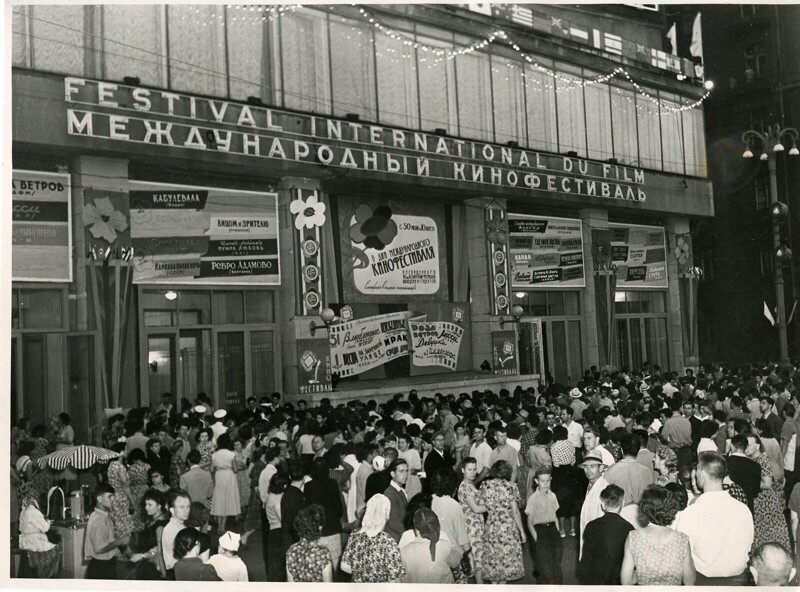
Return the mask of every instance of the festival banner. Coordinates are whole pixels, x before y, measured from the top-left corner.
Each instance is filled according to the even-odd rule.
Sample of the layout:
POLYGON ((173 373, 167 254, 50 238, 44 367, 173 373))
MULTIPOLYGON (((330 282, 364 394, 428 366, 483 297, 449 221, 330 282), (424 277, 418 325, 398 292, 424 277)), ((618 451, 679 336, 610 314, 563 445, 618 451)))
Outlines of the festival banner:
POLYGON ((12 178, 12 281, 55 282, 72 282, 72 263, 71 258, 72 244, 70 202, 70 175, 66 174, 21 170, 13 170, 12 178))
POLYGON ((512 288, 549 287, 559 288, 570 287, 585 287, 584 273, 582 230, 581 220, 516 214, 509 214, 509 250, 512 268, 512 288))
POLYGON ((341 378, 357 375, 399 357, 407 355, 409 350, 407 321, 413 316, 411 311, 404 311, 374 316, 329 325, 328 332, 333 371, 338 373, 341 378))
POLYGON ((298 393, 302 395, 332 391, 331 372, 331 358, 329 345, 327 339, 296 339, 298 358, 298 393))
POLYGON ((168 283, 250 285, 280 285, 278 242, 277 194, 225 189, 136 182, 131 182, 130 201, 131 237, 134 250, 134 283, 168 283))
POLYGON ((611 234, 611 247, 612 263, 617 266, 617 290, 644 288, 650 289, 657 288, 667 288, 666 242, 664 229, 660 227, 608 223, 611 234))
POLYGON ((493 358, 493 371, 495 375, 516 375, 518 366, 517 362, 518 356, 515 331, 493 331, 491 334, 493 358))
POLYGON ((343 197, 339 202, 344 298, 374 301, 396 301, 398 297, 440 300, 447 295, 447 282, 443 207, 435 204, 412 204, 398 200, 365 200, 343 197))
POLYGON ((456 323, 437 321, 429 322, 409 321, 408 326, 411 339, 412 361, 413 366, 443 366, 452 371, 456 369, 461 341, 465 330, 456 323))

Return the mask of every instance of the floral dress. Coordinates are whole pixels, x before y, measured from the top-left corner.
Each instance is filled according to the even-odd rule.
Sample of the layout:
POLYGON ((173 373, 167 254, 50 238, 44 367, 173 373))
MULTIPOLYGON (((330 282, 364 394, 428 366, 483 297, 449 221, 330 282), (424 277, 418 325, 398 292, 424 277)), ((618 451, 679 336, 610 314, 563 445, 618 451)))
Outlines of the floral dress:
POLYGON ((114 488, 116 493, 113 498, 111 510, 111 516, 114 527, 114 533, 116 537, 120 537, 131 534, 134 529, 134 525, 133 518, 130 513, 130 502, 124 491, 129 485, 129 477, 128 472, 124 465, 119 461, 113 461, 109 464, 108 471, 108 483, 114 488))
MULTIPOLYGON (((33 497, 41 507, 46 507, 46 497, 49 490, 55 481, 56 474, 49 466, 35 471, 30 481, 25 483, 24 487, 20 492, 20 502, 25 495, 33 497)), ((38 459, 51 452, 50 442, 45 438, 36 438, 33 451, 30 454, 31 460, 39 467, 38 459)))
POLYGON ((171 458, 169 472, 169 478, 170 484, 173 489, 180 489, 180 477, 185 470, 185 456, 183 456, 179 453, 175 453, 171 458))
POLYGON ((206 470, 210 470, 211 463, 211 459, 213 454, 216 450, 216 446, 213 442, 209 441, 204 443, 198 443, 196 447, 201 456, 200 466, 206 470))
POLYGON ((381 532, 371 539, 362 529, 351 535, 342 556, 341 561, 350 565, 352 569, 352 582, 357 583, 384 583, 401 578, 406 572, 397 543, 387 532, 381 532))
POLYGON ((465 519, 466 525, 470 540, 473 557, 475 571, 481 570, 482 560, 482 552, 483 548, 482 543, 484 532, 484 518, 483 514, 473 512, 467 504, 466 499, 471 494, 476 504, 480 505, 484 505, 484 501, 482 493, 477 489, 473 483, 463 480, 459 485, 457 494, 458 500, 461 504, 465 519))
POLYGON ((639 585, 668 585, 677 586, 681 585, 683 578, 683 566, 689 546, 688 538, 685 534, 672 530, 666 544, 655 544, 651 533, 641 530, 629 533, 628 539, 639 585))
POLYGON ((315 541, 310 541, 303 539, 292 545, 287 552, 286 561, 287 573, 291 575, 295 582, 323 582, 323 568, 332 563, 332 557, 329 549, 315 541))
POLYGON ((236 453, 233 462, 233 466, 236 471, 236 479, 239 490, 240 506, 243 512, 248 506, 251 493, 249 470, 247 455, 243 452, 236 453))
POLYGON ((521 543, 512 508, 514 503, 519 503, 519 492, 517 486, 503 479, 493 479, 482 483, 481 490, 488 512, 483 538, 482 573, 484 581, 510 581, 523 578, 524 572, 521 543))
POLYGON ((144 523, 142 502, 144 495, 148 488, 148 472, 151 468, 147 463, 140 461, 136 461, 128 467, 128 473, 132 498, 134 530, 139 531, 144 527, 144 523))
POLYGON ((261 516, 264 511, 264 507, 258 489, 258 483, 261 473, 266 467, 266 463, 260 460, 252 464, 249 477, 250 498, 245 517, 244 526, 245 531, 253 530, 261 528, 261 516))
POLYGON ((761 490, 754 500, 754 521, 755 533, 753 549, 766 542, 777 542, 790 549, 788 526, 784 515, 785 505, 785 500, 783 496, 783 480, 773 476, 771 463, 768 457, 762 453, 756 458, 761 468, 761 478, 773 477, 771 490, 761 490))

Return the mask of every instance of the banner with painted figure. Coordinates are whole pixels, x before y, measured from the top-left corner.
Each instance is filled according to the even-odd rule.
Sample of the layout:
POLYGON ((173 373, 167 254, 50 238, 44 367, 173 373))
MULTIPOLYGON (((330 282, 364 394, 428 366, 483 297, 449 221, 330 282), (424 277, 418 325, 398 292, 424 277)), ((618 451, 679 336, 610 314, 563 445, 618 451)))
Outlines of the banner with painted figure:
POLYGON ((21 170, 13 170, 11 191, 12 211, 12 281, 72 282, 72 248, 70 192, 70 175, 66 174, 21 170))
POLYGON ((456 323, 439 321, 425 322, 409 320, 408 325, 411 340, 412 360, 413 366, 443 366, 454 372, 458 362, 460 345, 464 334, 464 329, 456 323))
POLYGON ((246 285, 280 285, 278 242, 277 194, 215 188, 131 182, 130 201, 131 234, 134 251, 134 283, 171 283, 246 285))
POLYGON ((612 263, 617 266, 617 290, 644 288, 668 288, 667 273, 665 230, 661 227, 609 223, 609 229, 611 233, 611 247, 612 263))
POLYGON ((331 357, 329 345, 325 339, 296 339, 298 358, 298 394, 305 395, 332 391, 331 371, 331 357))
POLYGON ((509 214, 509 251, 512 269, 512 288, 549 287, 585 287, 583 254, 582 225, 581 220, 516 214, 509 214))
POLYGON ((374 316, 333 324, 328 327, 328 333, 332 362, 332 369, 342 378, 359 374, 399 357, 407 355, 409 351, 407 321, 413 316, 411 311, 398 312, 374 316))
POLYGON ((518 357, 517 346, 517 339, 514 331, 495 331, 491 332, 493 360, 493 373, 496 375, 515 375, 518 373, 517 368, 517 361, 518 357))
POLYGON ((425 203, 414 204, 399 200, 367 200, 343 197, 339 199, 341 247, 344 299, 377 302, 396 301, 398 296, 409 299, 443 300, 447 295, 447 279, 445 246, 444 211, 441 205, 425 203))

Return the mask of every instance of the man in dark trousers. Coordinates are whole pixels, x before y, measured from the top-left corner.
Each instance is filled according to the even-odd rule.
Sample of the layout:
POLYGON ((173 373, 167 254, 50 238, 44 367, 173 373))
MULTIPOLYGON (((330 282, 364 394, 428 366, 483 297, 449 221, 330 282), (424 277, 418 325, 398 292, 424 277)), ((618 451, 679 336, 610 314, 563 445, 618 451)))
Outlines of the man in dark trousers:
POLYGON ((398 453, 396 449, 391 447, 384 450, 384 469, 370 474, 366 481, 365 498, 365 502, 368 502, 370 498, 377 494, 382 493, 390 486, 392 478, 389 468, 392 462, 397 459, 398 453))
POLYGON ((588 523, 584 531, 583 552, 578 568, 578 579, 581 584, 606 585, 621 585, 620 574, 624 553, 625 542, 629 533, 633 530, 633 526, 619 515, 623 505, 624 492, 622 488, 616 485, 608 485, 600 494, 601 507, 605 515, 588 523))
POLYGON ((305 474, 303 466, 299 461, 291 460, 288 464, 288 471, 291 482, 282 497, 280 506, 281 510, 281 525, 283 548, 284 555, 291 545, 299 541, 299 536, 294 525, 295 518, 301 510, 310 505, 305 496, 302 490, 305 474))
POLYGON ((746 451, 749 444, 749 438, 744 434, 737 434, 731 440, 731 453, 726 459, 728 475, 732 481, 741 487, 747 497, 749 509, 753 512, 753 506, 754 500, 760 491, 761 481, 761 472, 760 465, 755 461, 746 456, 746 451))
POLYGON ((390 485, 385 489, 383 493, 389 500, 391 505, 389 518, 383 530, 394 538, 398 544, 404 531, 404 520, 408 504, 408 500, 404 488, 408 478, 409 470, 407 461, 403 459, 396 459, 389 466, 389 470, 391 477, 390 485))

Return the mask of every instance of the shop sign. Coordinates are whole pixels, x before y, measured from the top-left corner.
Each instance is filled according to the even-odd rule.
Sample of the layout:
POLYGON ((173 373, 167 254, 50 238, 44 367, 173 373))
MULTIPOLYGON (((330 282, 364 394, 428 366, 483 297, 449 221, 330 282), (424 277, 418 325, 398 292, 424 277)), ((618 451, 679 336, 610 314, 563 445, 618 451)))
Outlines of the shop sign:
POLYGON ((332 391, 331 372, 331 360, 330 349, 326 339, 296 339, 298 358, 298 393, 302 395, 332 391))
POLYGON ((72 282, 72 243, 70 201, 70 174, 53 173, 21 170, 14 170, 12 174, 11 190, 12 228, 12 281, 51 282, 72 282))
POLYGON ((130 182, 130 221, 132 245, 134 249, 134 283, 162 283, 272 285, 280 285, 278 246, 277 194, 224 189, 138 182, 130 182))
POLYGON ((65 94, 68 135, 183 150, 187 149, 375 172, 445 182, 460 182, 483 187, 501 187, 644 204, 648 197, 644 169, 588 160, 363 123, 309 115, 164 91, 71 77, 65 77, 65 94))
POLYGON ((455 323, 439 321, 428 322, 410 321, 408 323, 409 333, 411 338, 412 362, 413 366, 443 366, 452 371, 456 369, 461 341, 465 330, 455 323))
POLYGON ((400 312, 374 316, 330 325, 328 331, 333 371, 338 373, 343 378, 359 374, 396 358, 407 355, 409 351, 407 321, 413 314, 409 311, 400 312))
POLYGON ((580 220, 515 214, 509 214, 509 250, 512 261, 512 287, 516 289, 536 287, 585 287, 583 254, 582 225, 580 220))
POLYGON ((496 376, 517 375, 518 359, 515 331, 493 331, 491 334, 493 358, 493 371, 496 376))
POLYGON ((641 288, 668 288, 667 277, 666 244, 664 229, 659 227, 608 223, 611 234, 611 248, 612 264, 616 266, 617 281, 616 285, 618 290, 641 288))

